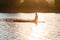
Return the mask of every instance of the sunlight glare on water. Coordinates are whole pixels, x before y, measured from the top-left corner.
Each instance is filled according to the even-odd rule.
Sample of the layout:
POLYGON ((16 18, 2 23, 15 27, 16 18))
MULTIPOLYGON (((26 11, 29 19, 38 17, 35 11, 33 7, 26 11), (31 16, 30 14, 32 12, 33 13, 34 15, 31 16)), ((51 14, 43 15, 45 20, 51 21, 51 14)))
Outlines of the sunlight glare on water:
MULTIPOLYGON (((60 38, 59 34, 60 36, 60 14, 50 13, 37 13, 38 19, 37 17, 38 22, 37 26, 34 22, 9 22, 5 21, 7 22, 3 21, 0 21, 0 40, 8 40, 6 39, 13 40, 59 40, 60 38), (42 22, 41 23, 41 21, 42 21, 42 22), (44 22, 43 23, 43 21, 44 21, 44 22)), ((32 13, 32 14, 25 13, 11 14, 4 14, 0 13, 0 19, 7 18, 13 18, 25 20, 34 20, 36 15, 32 13)))

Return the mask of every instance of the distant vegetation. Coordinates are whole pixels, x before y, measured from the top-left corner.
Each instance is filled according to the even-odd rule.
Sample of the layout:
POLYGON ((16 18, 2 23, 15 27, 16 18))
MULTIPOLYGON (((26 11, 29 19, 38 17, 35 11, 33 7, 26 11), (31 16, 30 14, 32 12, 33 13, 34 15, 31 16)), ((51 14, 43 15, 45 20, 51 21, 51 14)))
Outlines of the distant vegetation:
POLYGON ((27 11, 28 10, 33 11, 31 10, 43 11, 43 10, 52 11, 56 9, 58 10, 59 9, 60 11, 60 1, 59 0, 55 0, 54 3, 52 2, 49 3, 48 1, 44 0, 22 0, 24 1, 18 0, 0 0, 0 10, 3 9, 10 8, 15 10, 16 9, 27 11), (22 3, 21 4, 21 2, 22 2, 22 3))

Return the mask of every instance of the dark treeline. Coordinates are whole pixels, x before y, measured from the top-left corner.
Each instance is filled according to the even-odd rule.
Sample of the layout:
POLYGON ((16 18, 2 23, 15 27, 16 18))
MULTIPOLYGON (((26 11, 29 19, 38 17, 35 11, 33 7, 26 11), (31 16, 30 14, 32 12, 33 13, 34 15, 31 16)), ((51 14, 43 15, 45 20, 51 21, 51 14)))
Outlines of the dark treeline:
POLYGON ((60 13, 60 0, 55 0, 55 7, 56 11, 54 11, 60 13))
MULTIPOLYGON (((11 10, 15 10, 16 11, 16 10, 20 12, 32 12, 33 11, 33 12, 52 12, 52 11, 54 12, 57 9, 58 10, 59 9, 60 10, 60 1, 59 0, 55 0, 53 5, 51 3, 50 6, 46 0, 24 0, 24 2, 23 3, 20 3, 21 0, 0 0, 0 12, 2 10, 2 13, 4 8, 4 11, 6 11, 11 9, 11 10), (6 9, 8 9, 6 10, 6 9), (17 9, 15 10, 15 9, 17 9), (54 5, 54 6, 53 6, 54 5)), ((12 12, 13 12, 13 11, 12 12)))

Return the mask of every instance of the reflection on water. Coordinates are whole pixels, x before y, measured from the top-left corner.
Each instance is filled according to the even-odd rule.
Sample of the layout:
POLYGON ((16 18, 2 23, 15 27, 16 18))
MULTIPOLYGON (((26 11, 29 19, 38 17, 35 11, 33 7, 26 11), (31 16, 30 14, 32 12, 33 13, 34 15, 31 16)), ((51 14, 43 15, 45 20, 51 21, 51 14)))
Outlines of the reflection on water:
POLYGON ((35 27, 35 24, 33 23, 21 23, 15 22, 17 23, 9 22, 1 22, 0 25, 0 40, 29 40, 32 29, 32 27, 35 27))
POLYGON ((31 35, 30 40, 59 40, 60 38, 60 21, 57 20, 60 20, 59 15, 60 17, 60 14, 53 14, 55 13, 49 14, 51 13, 47 14, 41 13, 39 14, 38 12, 38 18, 39 22, 38 20, 38 24, 35 28, 34 27, 32 32, 31 35), (45 23, 40 23, 39 21, 45 21, 45 23))
MULTIPOLYGON (((37 13, 38 16, 38 24, 36 25, 36 24, 30 22, 5 22, 5 21, 0 21, 0 40, 59 40, 60 39, 60 14, 49 13, 47 14, 47 13, 37 13), (42 22, 41 21, 42 21, 42 22), (43 22, 44 21, 44 22, 43 22)), ((24 17, 28 20, 27 17, 30 18, 31 21, 32 17, 35 18, 35 14, 33 14, 33 15, 32 14, 30 15, 29 13, 28 15, 25 14, 21 14, 20 18, 22 17, 24 19, 24 17), (32 17, 30 17, 32 15, 32 17), (24 15, 25 15, 25 16, 24 15), (29 16, 28 15, 29 15, 29 16), (34 16, 33 15, 34 15, 34 16), (24 16, 24 17, 23 16, 24 16)), ((6 15, 2 16, 2 17, 0 17, 0 19, 5 18, 4 16, 6 16, 6 19, 7 17, 11 17, 12 18, 11 16, 12 16, 12 14, 11 15, 9 14, 10 16, 6 16, 6 15)), ((1 16, 1 14, 0 15, 1 16)), ((19 17, 19 16, 18 16, 19 17)), ((16 17, 15 18, 16 18, 16 17)))
POLYGON ((35 13, 19 13, 13 14, 15 13, 8 13, 10 14, 6 13, 0 13, 0 19, 3 18, 1 19, 6 18, 12 18, 25 20, 34 20, 35 18, 35 13))

